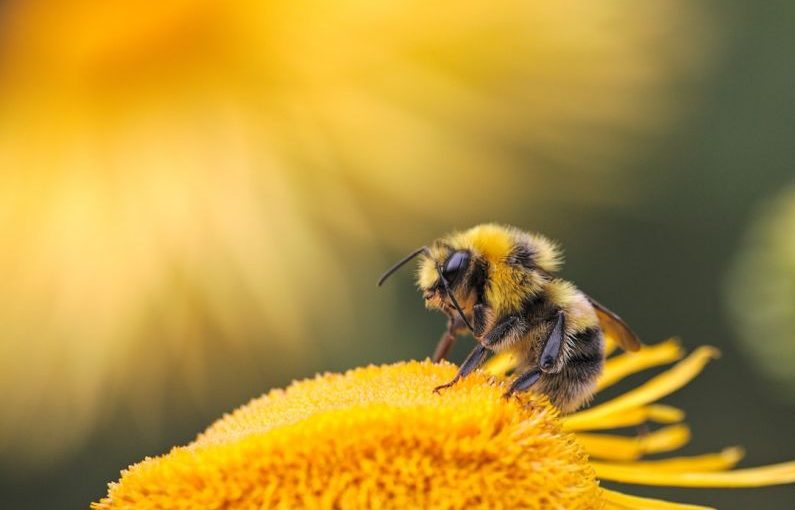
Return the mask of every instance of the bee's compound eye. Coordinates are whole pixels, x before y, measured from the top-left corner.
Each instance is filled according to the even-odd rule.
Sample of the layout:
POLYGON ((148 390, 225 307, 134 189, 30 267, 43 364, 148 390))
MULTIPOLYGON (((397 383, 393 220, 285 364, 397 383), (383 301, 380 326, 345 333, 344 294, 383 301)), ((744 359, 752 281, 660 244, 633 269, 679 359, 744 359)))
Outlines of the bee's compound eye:
POLYGON ((443 266, 443 276, 448 282, 452 282, 456 277, 460 270, 461 270, 467 266, 469 259, 469 253, 465 251, 457 251, 450 255, 443 266))

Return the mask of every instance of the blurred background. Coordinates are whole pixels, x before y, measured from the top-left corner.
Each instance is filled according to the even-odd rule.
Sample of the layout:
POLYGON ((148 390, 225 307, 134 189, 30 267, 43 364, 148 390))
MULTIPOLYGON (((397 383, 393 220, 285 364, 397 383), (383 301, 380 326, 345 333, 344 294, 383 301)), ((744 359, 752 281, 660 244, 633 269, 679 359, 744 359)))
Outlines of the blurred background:
MULTIPOLYGON (((429 356, 446 321, 425 311, 408 270, 378 290, 373 283, 382 270, 407 252, 453 229, 493 220, 543 232, 564 244, 568 260, 562 274, 623 315, 648 343, 678 334, 688 348, 707 343, 720 347, 725 356, 669 402, 687 409, 695 437, 686 452, 708 452, 736 443, 748 447, 747 465, 795 459, 795 86, 795 4, 790 2, 626 1, 566 2, 387 1, 371 2, 166 0, 155 3, 124 0, 0 0, 0 508, 86 508, 128 464, 186 442, 223 413, 274 387, 323 371, 429 356)), ((783 508, 795 505, 795 490, 791 486, 741 491, 632 488, 633 492, 730 508, 783 508)), ((459 362, 472 341, 460 341, 453 359, 459 362)))

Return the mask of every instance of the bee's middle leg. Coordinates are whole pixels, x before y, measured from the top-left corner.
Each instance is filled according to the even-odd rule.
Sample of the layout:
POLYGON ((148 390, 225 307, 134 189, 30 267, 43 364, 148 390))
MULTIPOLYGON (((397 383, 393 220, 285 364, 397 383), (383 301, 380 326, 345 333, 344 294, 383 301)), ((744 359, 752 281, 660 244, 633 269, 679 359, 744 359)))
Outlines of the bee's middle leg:
POLYGON ((437 393, 441 390, 452 386, 462 378, 471 373, 483 363, 489 351, 486 347, 479 345, 474 348, 461 365, 455 377, 448 383, 436 387, 433 391, 437 393))

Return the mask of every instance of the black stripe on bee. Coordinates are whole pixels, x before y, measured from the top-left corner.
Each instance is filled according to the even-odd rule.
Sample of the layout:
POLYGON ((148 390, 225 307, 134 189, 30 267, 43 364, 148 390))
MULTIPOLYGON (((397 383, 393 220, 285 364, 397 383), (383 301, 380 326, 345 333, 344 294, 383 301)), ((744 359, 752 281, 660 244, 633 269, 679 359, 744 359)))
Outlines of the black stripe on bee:
POLYGON ((602 333, 598 328, 589 328, 576 334, 573 339, 573 345, 566 364, 566 369, 575 371, 594 376, 599 374, 603 362, 602 333))
POLYGON ((540 293, 534 295, 527 299, 522 304, 522 316, 526 319, 528 323, 533 324, 549 320, 555 317, 560 310, 544 293, 540 293))
POLYGON ((470 279, 470 284, 476 293, 477 302, 484 304, 484 299, 485 289, 488 279, 488 273, 489 269, 488 262, 482 259, 477 259, 474 263, 474 265, 470 279))
POLYGON ((574 341, 569 354, 561 372, 544 374, 539 381, 538 390, 548 396, 554 405, 567 412, 575 409, 590 398, 603 365, 602 334, 598 328, 590 328, 574 335, 574 341))
POLYGON ((509 264, 526 268, 531 269, 535 266, 534 262, 535 254, 528 246, 521 244, 516 244, 506 258, 506 262, 509 264))

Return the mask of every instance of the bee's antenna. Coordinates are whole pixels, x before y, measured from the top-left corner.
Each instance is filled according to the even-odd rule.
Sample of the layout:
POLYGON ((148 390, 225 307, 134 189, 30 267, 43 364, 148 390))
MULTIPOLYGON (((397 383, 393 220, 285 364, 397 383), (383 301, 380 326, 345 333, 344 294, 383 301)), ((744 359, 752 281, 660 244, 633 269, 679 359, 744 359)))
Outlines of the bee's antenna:
POLYGON ((377 283, 378 286, 381 286, 386 279, 408 262, 417 256, 422 253, 429 254, 429 249, 425 246, 423 246, 413 252, 402 259, 386 271, 379 279, 377 283))
POLYGON ((464 323, 470 331, 474 334, 474 329, 465 316, 462 310, 450 289, 447 282, 443 276, 441 269, 437 265, 436 268, 440 279, 445 289, 447 294, 450 298, 452 303, 459 314, 464 323))

